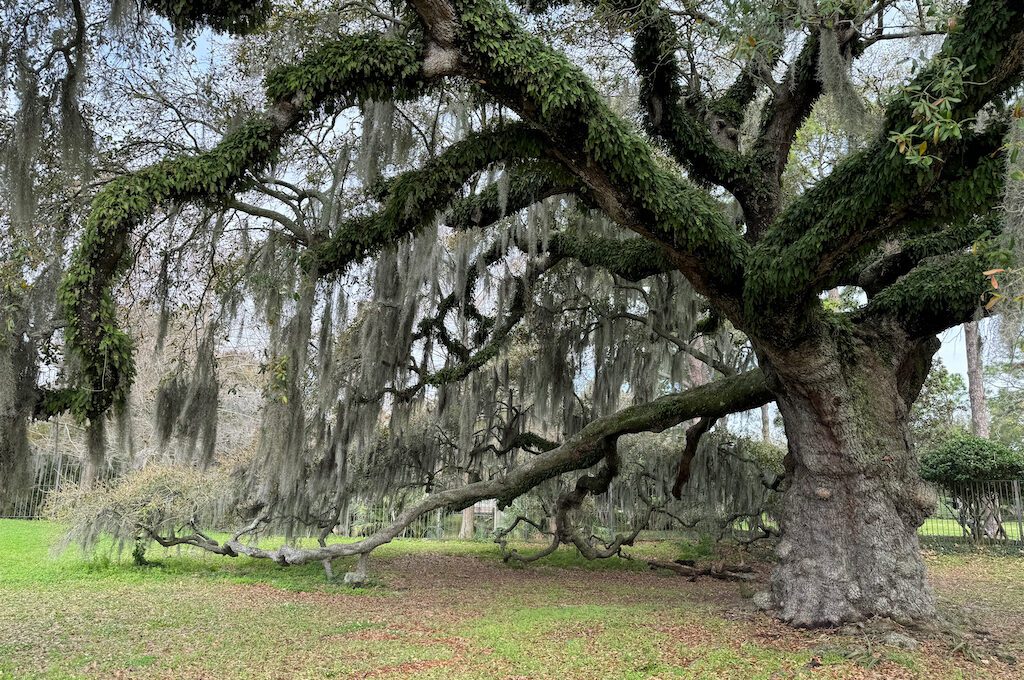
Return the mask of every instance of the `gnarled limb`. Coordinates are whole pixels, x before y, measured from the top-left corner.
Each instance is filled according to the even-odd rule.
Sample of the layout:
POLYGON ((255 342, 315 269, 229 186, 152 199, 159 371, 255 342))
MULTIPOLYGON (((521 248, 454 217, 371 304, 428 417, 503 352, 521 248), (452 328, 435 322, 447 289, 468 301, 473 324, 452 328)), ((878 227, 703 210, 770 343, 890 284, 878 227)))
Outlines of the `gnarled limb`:
POLYGON ((284 67, 267 76, 266 87, 272 106, 231 133, 209 152, 195 156, 165 161, 109 182, 94 199, 83 236, 62 282, 59 297, 67 315, 66 339, 69 354, 78 360, 77 388, 66 395, 62 403, 80 418, 97 418, 116 402, 124 399, 134 376, 131 339, 119 328, 112 290, 121 274, 130 266, 128 242, 133 229, 161 206, 182 202, 217 201, 240 189, 248 172, 266 166, 275 155, 283 138, 309 113, 318 108, 345 106, 386 93, 397 98, 421 93, 429 85, 417 47, 382 35, 367 34, 347 37, 323 47, 307 59, 307 68, 284 67))
POLYGON ((714 424, 717 419, 705 416, 701 418, 693 425, 687 429, 684 447, 678 466, 675 480, 672 489, 672 495, 677 499, 681 498, 682 489, 689 480, 691 467, 701 438, 714 424))
POLYGON ((544 481, 566 472, 588 468, 606 458, 622 435, 648 431, 661 431, 686 420, 705 415, 720 415, 754 408, 774 398, 759 369, 707 384, 682 393, 665 396, 648 403, 629 407, 592 422, 573 438, 554 449, 535 456, 500 477, 432 494, 404 511, 387 527, 360 541, 312 548, 282 547, 270 550, 244 544, 234 537, 221 544, 198 535, 161 540, 161 545, 192 545, 217 554, 232 556, 243 554, 255 558, 270 559, 283 565, 299 564, 367 553, 397 537, 414 519, 439 508, 460 510, 480 500, 496 498, 500 507, 507 507, 515 499, 544 481))
POLYGON ((498 544, 505 562, 512 560, 525 563, 539 560, 555 552, 561 543, 558 532, 547 531, 535 522, 524 516, 517 516, 513 523, 506 528, 496 533, 494 542, 498 544), (526 555, 519 552, 515 549, 509 549, 507 546, 509 534, 521 523, 534 527, 540 533, 551 537, 547 546, 540 551, 526 555))
POLYGON ((751 581, 756 580, 756 576, 749 566, 743 565, 713 564, 700 567, 680 561, 670 562, 659 560, 647 560, 648 565, 653 569, 663 569, 670 570, 694 580, 698 577, 705 576, 723 580, 738 581, 751 581))

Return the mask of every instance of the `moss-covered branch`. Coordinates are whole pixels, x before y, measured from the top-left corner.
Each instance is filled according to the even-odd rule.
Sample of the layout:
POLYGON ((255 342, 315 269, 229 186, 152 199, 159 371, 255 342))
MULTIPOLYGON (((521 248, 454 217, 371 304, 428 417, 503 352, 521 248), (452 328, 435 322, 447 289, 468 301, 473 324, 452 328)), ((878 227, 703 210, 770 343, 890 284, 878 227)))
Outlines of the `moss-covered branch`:
POLYGON ((844 283, 860 286, 871 298, 928 258, 961 252, 983 237, 998 235, 1002 230, 1001 214, 997 212, 982 218, 975 218, 959 221, 940 231, 906 240, 897 251, 878 258, 868 264, 859 266, 854 277, 844 283))
POLYGON ((521 123, 508 123, 491 127, 460 140, 418 169, 407 172, 383 184, 379 191, 382 195, 383 208, 369 215, 351 219, 338 228, 329 240, 309 254, 315 260, 317 271, 321 276, 338 271, 382 247, 431 223, 456 200, 463 186, 476 174, 497 163, 516 163, 524 160, 532 161, 543 153, 543 140, 533 129, 521 123))
POLYGON ((344 38, 321 48, 296 67, 286 67, 268 75, 266 87, 272 103, 266 112, 239 126, 211 150, 200 155, 167 160, 111 181, 96 195, 82 236, 60 288, 59 298, 67 316, 66 346, 74 389, 62 393, 61 404, 81 418, 95 418, 126 396, 134 374, 131 338, 119 328, 113 288, 130 264, 128 244, 133 228, 161 207, 184 202, 217 202, 242 188, 246 173, 269 165, 284 136, 308 113, 320 107, 348 105, 387 91, 406 96, 429 86, 421 74, 416 49, 400 41, 379 35, 361 35, 344 38))
POLYGON ((997 125, 985 133, 964 136, 948 153, 948 165, 940 172, 929 172, 927 177, 900 157, 892 158, 882 141, 844 162, 807 194, 819 193, 817 202, 808 202, 803 197, 781 215, 780 221, 807 219, 814 224, 788 245, 782 245, 782 231, 773 231, 757 245, 749 272, 745 301, 751 318, 757 319, 756 311, 798 307, 798 300, 813 301, 811 296, 849 279, 849 273, 886 239, 909 231, 924 234, 950 223, 962 223, 987 212, 1001 199, 1006 168, 999 152, 1003 128, 997 125))
POLYGON ((462 230, 489 226, 508 215, 512 215, 546 198, 563 194, 579 194, 583 189, 576 178, 565 172, 564 168, 548 161, 541 161, 536 163, 523 163, 504 168, 508 176, 503 181, 490 184, 480 192, 453 202, 446 216, 446 224, 454 229, 462 230))
POLYGON ((929 259, 877 295, 856 316, 857 320, 885 317, 895 320, 913 336, 922 337, 933 335, 951 326, 969 321, 983 303, 986 293, 991 291, 991 284, 982 273, 992 265, 971 253, 929 259))
POLYGON ((636 281, 673 270, 675 266, 661 245, 643 238, 636 238, 624 240, 599 237, 577 232, 561 232, 552 235, 549 241, 548 252, 554 256, 573 259, 587 267, 597 267, 631 281, 636 281))

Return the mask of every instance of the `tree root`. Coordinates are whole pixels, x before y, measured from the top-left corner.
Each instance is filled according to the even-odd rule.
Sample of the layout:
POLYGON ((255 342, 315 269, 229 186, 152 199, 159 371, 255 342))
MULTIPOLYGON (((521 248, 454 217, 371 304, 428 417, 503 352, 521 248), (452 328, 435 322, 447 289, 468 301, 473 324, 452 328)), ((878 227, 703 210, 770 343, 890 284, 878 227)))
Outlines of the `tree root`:
POLYGON ((666 569, 687 577, 693 580, 701 576, 706 576, 717 579, 733 581, 753 581, 758 578, 749 565, 727 565, 720 563, 715 563, 699 567, 689 561, 679 560, 672 562, 657 560, 646 560, 651 569, 666 569))

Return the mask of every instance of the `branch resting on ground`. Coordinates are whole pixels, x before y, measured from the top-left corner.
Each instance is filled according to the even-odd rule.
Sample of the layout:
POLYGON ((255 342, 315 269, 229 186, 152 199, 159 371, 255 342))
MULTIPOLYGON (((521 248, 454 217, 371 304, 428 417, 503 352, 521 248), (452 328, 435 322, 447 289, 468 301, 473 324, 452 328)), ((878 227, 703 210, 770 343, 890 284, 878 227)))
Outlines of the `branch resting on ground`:
POLYGON ((563 473, 589 468, 614 453, 619 436, 648 431, 658 432, 700 416, 720 416, 757 407, 774 399, 760 370, 756 370, 726 378, 677 394, 668 395, 647 403, 629 407, 591 422, 579 434, 556 448, 536 456, 500 477, 429 495, 400 514, 391 525, 358 542, 306 548, 284 546, 270 551, 240 542, 241 532, 221 544, 198 532, 188 536, 165 538, 151 534, 162 546, 191 545, 218 554, 234 557, 240 555, 272 560, 282 565, 300 564, 368 553, 398 536, 406 527, 422 515, 441 508, 459 511, 481 500, 494 498, 502 508, 542 482, 563 473))

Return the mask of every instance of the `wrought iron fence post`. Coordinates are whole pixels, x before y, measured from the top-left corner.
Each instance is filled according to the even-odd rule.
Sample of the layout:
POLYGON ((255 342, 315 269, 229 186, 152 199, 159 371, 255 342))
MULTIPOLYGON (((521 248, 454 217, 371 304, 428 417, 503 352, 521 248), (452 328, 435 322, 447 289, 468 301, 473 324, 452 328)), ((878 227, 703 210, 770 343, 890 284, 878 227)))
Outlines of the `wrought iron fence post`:
POLYGON ((1018 530, 1018 534, 1017 543, 1024 545, 1024 517, 1022 511, 1022 506, 1020 490, 1020 482, 1013 479, 1012 484, 1014 500, 1014 506, 1018 530))

